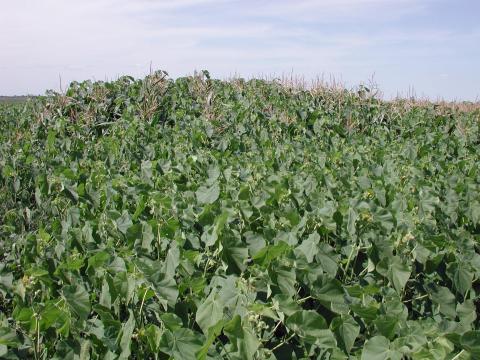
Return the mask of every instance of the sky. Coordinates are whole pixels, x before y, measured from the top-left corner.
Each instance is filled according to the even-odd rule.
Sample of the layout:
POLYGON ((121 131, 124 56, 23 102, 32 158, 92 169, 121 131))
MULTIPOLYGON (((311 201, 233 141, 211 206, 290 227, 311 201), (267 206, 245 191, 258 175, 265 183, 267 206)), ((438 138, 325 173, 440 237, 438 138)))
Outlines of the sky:
POLYGON ((0 95, 43 94, 47 89, 64 90, 72 80, 112 80, 122 75, 141 77, 156 69, 166 70, 172 77, 190 75, 196 70, 207 69, 215 78, 299 76, 308 81, 316 78, 335 79, 349 88, 374 82, 387 98, 413 95, 435 99, 480 101, 480 0, 203 0, 0 0, 0 95))

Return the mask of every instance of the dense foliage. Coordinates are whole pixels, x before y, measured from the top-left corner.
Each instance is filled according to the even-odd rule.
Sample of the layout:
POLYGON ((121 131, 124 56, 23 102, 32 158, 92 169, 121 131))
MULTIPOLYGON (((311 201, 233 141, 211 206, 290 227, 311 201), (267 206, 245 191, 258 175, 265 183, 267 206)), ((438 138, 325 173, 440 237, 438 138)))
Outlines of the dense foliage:
POLYGON ((222 81, 210 79, 207 72, 171 81, 164 72, 157 72, 140 81, 126 76, 109 83, 73 83, 65 94, 51 93, 22 105, 0 105, 0 357, 47 359, 357 359, 474 359, 480 357, 480 334, 477 314, 480 309, 480 179, 479 160, 480 132, 479 111, 407 102, 386 102, 376 99, 365 86, 354 92, 324 88, 305 90, 286 87, 275 81, 249 80, 222 81))

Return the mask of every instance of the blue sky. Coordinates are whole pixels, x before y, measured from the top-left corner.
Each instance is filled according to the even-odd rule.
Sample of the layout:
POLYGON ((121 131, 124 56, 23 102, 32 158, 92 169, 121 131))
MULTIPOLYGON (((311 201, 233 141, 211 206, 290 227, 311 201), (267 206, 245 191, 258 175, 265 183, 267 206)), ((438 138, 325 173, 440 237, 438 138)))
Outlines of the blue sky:
POLYGON ((303 76, 307 81, 318 76, 333 77, 350 87, 363 83, 376 82, 387 98, 400 94, 462 100, 480 100, 480 0, 294 0, 256 0, 136 0, 17 0, 3 2, 0 17, 0 94, 42 93, 51 88, 58 90, 61 78, 64 87, 71 80, 95 79, 100 80, 113 79, 120 75, 144 76, 150 68, 167 70, 174 77, 190 74, 195 70, 208 69, 214 77, 224 78, 237 74, 245 77, 290 75, 303 76))

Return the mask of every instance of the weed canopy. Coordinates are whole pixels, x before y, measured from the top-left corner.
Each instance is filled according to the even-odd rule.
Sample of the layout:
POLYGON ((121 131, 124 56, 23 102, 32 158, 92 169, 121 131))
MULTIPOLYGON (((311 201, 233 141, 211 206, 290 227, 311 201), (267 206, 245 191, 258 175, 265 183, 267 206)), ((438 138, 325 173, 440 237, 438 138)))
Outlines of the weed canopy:
POLYGON ((480 219, 479 112, 434 105, 379 101, 365 87, 358 92, 322 89, 305 90, 290 88, 273 81, 213 80, 205 73, 171 81, 165 72, 157 72, 140 81, 126 76, 113 82, 73 83, 64 95, 52 93, 26 103, 0 106, 0 357, 7 359, 27 358, 46 359, 321 359, 464 359, 480 357, 480 335, 478 324, 480 262, 479 249, 480 219))

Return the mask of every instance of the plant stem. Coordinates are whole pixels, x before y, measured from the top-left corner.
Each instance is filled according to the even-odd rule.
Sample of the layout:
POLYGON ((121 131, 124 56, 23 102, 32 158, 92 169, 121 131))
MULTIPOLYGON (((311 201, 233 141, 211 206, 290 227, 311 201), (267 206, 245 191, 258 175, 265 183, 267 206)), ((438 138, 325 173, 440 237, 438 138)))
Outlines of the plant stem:
POLYGON ((298 300, 298 303, 302 303, 308 300, 313 298, 313 297, 309 295, 309 296, 306 297, 298 300))
POLYGON ((140 308, 139 312, 140 322, 142 324, 143 324, 142 317, 142 312, 146 295, 148 291, 148 287, 147 289, 145 289, 144 295, 143 295, 140 308))
POLYGON ((344 269, 344 275, 346 279, 348 269, 350 265, 353 254, 357 247, 357 246, 355 243, 353 246, 352 244, 352 249, 348 257, 347 262, 344 269))
POLYGON ((456 356, 451 359, 451 360, 455 360, 459 359, 461 355, 465 352, 465 350, 461 350, 456 356))
POLYGON ((272 352, 276 350, 287 343, 290 340, 296 335, 294 333, 280 343, 275 346, 275 347, 270 350, 271 352, 272 350, 272 352))
POLYGON ((36 326, 35 324, 36 330, 36 344, 34 348, 35 348, 35 359, 39 359, 40 345, 40 334, 38 317, 37 315, 35 316, 36 326))

